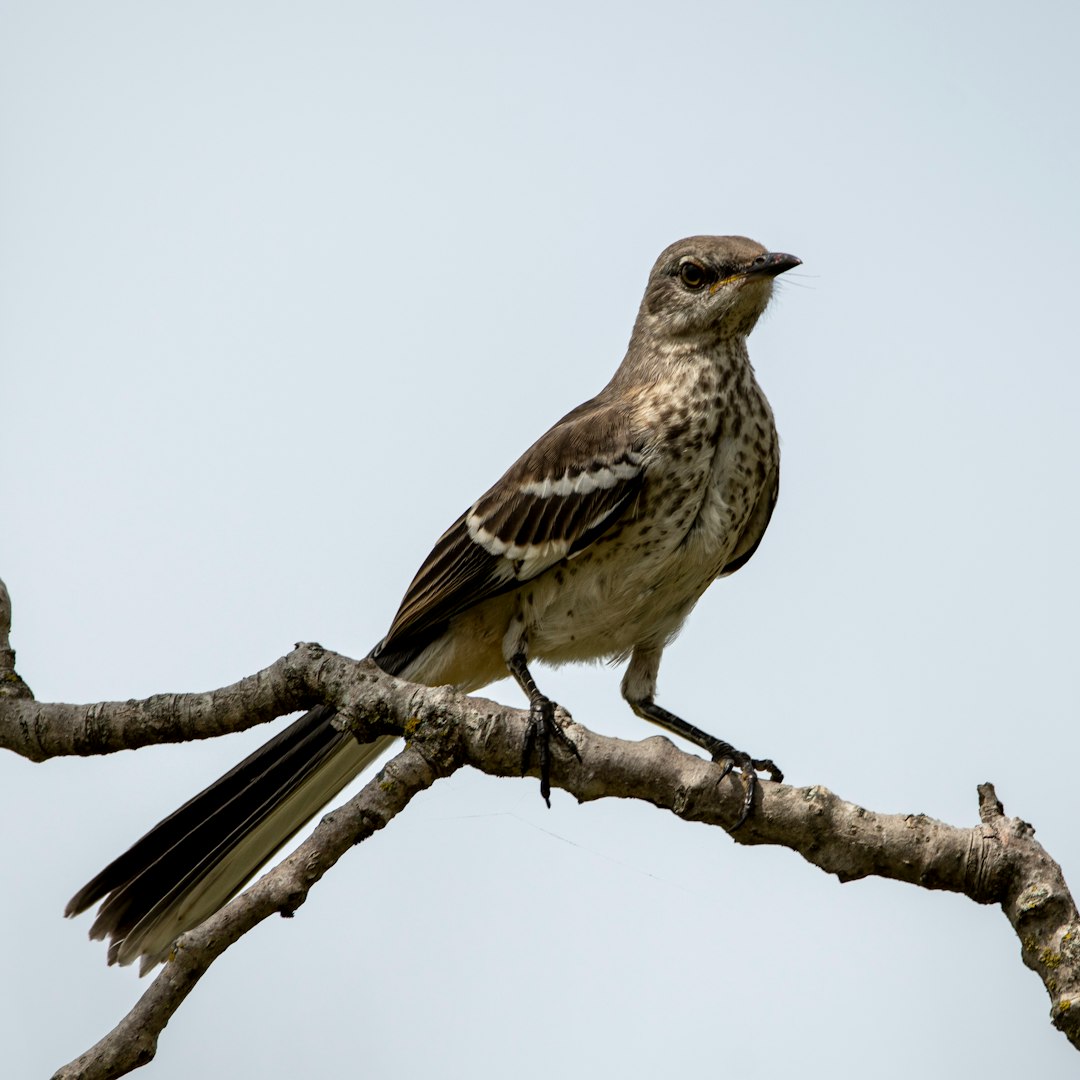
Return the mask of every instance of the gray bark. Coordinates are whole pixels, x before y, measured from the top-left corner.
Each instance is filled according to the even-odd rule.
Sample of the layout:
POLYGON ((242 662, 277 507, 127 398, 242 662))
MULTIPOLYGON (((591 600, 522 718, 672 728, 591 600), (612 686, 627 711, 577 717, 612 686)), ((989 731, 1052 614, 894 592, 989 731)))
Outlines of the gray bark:
MULTIPOLYGON (((83 705, 39 703, 17 675, 9 643, 10 601, 0 581, 0 745, 35 762, 62 755, 94 755, 159 743, 213 737, 323 702, 336 705, 342 724, 364 739, 390 731, 404 736, 403 749, 350 802, 326 815, 308 840, 210 919, 178 940, 171 957, 127 1016, 99 1042, 55 1074, 56 1079, 122 1077, 153 1059, 161 1031, 216 958, 270 914, 292 915, 304 902, 310 889, 346 851, 389 823, 421 791, 466 765, 497 776, 517 776, 528 713, 446 688, 423 688, 389 677, 368 661, 359 661, 304 643, 265 669, 218 691, 83 705)), ((751 817, 731 837, 738 843, 783 845, 842 882, 875 876, 963 894, 978 903, 999 905, 1020 939, 1022 960, 1041 978, 1051 999, 1051 1022, 1080 1050, 1080 918, 1059 866, 1035 839, 1032 826, 1006 815, 990 783, 978 787, 979 825, 961 829, 921 815, 881 815, 846 801, 826 789, 763 782, 751 817)), ((729 828, 739 814, 744 789, 736 775, 717 782, 719 767, 682 751, 661 735, 634 743, 601 736, 563 716, 581 759, 556 751, 551 782, 583 802, 610 797, 641 799, 685 819, 729 828)))

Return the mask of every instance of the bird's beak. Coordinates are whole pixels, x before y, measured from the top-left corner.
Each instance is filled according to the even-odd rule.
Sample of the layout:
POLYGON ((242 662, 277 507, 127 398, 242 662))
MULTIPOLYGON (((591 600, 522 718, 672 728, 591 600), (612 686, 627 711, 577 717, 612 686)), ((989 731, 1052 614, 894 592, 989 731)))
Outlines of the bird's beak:
POLYGON ((795 256, 786 253, 776 252, 771 252, 756 259, 750 268, 729 277, 714 282, 710 287, 710 295, 714 295, 721 287, 733 281, 750 279, 762 277, 773 278, 801 264, 802 260, 795 256))
POLYGON ((780 252, 770 252, 764 258, 764 263, 755 265, 747 272, 747 276, 775 277, 801 264, 802 260, 793 255, 780 252))

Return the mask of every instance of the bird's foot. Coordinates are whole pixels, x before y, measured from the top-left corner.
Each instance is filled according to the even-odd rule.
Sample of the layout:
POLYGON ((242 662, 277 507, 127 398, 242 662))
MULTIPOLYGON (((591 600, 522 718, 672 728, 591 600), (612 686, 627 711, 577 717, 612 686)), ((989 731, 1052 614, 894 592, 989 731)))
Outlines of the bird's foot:
POLYGON ((758 783, 758 770, 767 771, 774 782, 783 782, 783 773, 770 759, 753 759, 745 753, 736 749, 729 743, 705 732, 658 705, 649 697, 628 699, 636 714, 688 740, 709 753, 713 761, 721 765, 720 781, 738 766, 745 791, 742 809, 733 829, 742 825, 750 813, 758 783))
POLYGON ((740 815, 730 831, 737 829, 743 824, 751 812, 754 796, 759 783, 758 771, 768 771, 771 780, 778 783, 783 781, 783 773, 771 759, 754 759, 725 741, 719 740, 710 749, 712 760, 721 765, 720 781, 737 767, 744 790, 744 797, 740 815))
POLYGON ((555 719, 556 703, 538 694, 530 703, 530 716, 522 747, 521 774, 525 775, 532 763, 534 750, 536 751, 540 772, 540 790, 546 804, 550 809, 550 783, 551 743, 553 739, 580 761, 580 755, 576 745, 555 719))

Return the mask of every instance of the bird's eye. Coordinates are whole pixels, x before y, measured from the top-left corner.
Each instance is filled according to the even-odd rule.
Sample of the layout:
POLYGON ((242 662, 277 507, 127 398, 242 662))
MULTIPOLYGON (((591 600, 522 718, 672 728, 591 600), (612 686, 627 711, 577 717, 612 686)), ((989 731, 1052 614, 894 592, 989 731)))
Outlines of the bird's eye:
POLYGON ((700 289, 710 278, 709 272, 699 263, 692 261, 686 261, 679 267, 679 275, 683 284, 690 289, 700 289))

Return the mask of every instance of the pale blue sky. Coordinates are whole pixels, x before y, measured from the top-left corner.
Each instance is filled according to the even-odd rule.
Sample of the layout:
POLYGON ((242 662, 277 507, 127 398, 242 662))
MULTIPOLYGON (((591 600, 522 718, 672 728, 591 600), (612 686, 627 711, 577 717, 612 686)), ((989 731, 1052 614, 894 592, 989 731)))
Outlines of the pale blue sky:
MULTIPOLYGON (((1077 307, 1080 235, 1076 5, 787 3, 366 5, 320 3, 0 3, 0 449, 5 460, 0 570, 13 595, 20 669, 41 699, 84 701, 217 686, 261 667, 304 638, 359 656, 381 635, 432 540, 554 419, 601 387, 621 358, 649 266, 664 245, 690 232, 742 233, 802 257, 750 344, 783 437, 782 498, 767 539, 748 569, 711 589, 664 662, 660 700, 705 728, 780 762, 793 784, 821 783, 870 808, 975 822, 977 782, 993 779, 1008 811, 1031 821, 1075 885, 1080 876, 1073 775, 1080 708, 1077 307)), ((217 963, 168 1028, 148 1077, 341 1075, 576 1077, 738 1072, 741 1077, 1075 1075, 1075 1054, 1047 1022, 1049 1003, 1001 912, 880 880, 840 886, 787 851, 738 849, 721 834, 631 803, 578 806, 559 793, 546 813, 534 783, 458 774, 339 865, 293 921, 272 920, 217 963)), ((142 832, 267 736, 257 732, 205 744, 38 766, 0 757, 0 813, 7 884, 0 892, 0 1072, 43 1077, 112 1027, 145 985, 59 914, 73 891, 142 832)), ((618 671, 540 669, 543 688, 593 729, 626 737, 653 735, 618 699, 618 671)))

